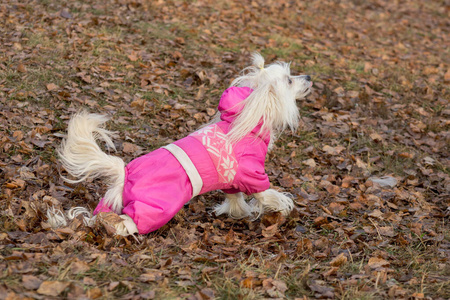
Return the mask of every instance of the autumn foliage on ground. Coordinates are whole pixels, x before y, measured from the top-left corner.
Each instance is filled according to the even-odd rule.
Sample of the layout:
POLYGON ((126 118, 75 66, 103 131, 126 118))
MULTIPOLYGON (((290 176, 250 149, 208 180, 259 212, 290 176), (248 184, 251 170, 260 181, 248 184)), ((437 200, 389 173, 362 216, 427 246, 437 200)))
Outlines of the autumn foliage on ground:
POLYGON ((396 0, 245 1, 141 1, 137 0, 73 1, 1 1, 0 7, 0 299, 114 299, 256 299, 267 298, 310 299, 447 299, 450 294, 449 280, 450 232, 449 226, 450 174, 449 39, 449 1, 396 0), (256 220, 236 220, 212 214, 212 207, 224 198, 220 192, 199 196, 188 203, 172 221, 158 231, 137 239, 112 236, 105 221, 88 228, 78 217, 60 229, 52 229, 47 221, 47 210, 84 206, 92 210, 105 191, 105 183, 99 180, 78 184, 66 184, 61 177, 67 175, 58 161, 56 150, 64 136, 70 116, 81 109, 110 115, 109 129, 117 131, 117 154, 127 161, 185 136, 213 118, 221 93, 249 62, 249 54, 259 50, 268 62, 291 61, 293 73, 312 75, 315 91, 298 104, 303 118, 297 132, 283 134, 267 158, 265 167, 274 186, 291 194, 297 206, 287 218, 275 212, 256 220))

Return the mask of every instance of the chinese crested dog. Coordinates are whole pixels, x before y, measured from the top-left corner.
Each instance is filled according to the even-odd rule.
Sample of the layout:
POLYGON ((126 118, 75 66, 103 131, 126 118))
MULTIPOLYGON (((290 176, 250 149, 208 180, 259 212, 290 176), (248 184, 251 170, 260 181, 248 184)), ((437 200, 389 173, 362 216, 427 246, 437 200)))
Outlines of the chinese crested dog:
MULTIPOLYGON (((234 80, 229 88, 225 90, 219 102, 217 115, 211 123, 186 137, 135 159, 126 165, 121 158, 107 154, 101 150, 97 141, 104 141, 108 147, 115 149, 112 139, 113 133, 101 127, 108 120, 107 116, 82 112, 73 116, 68 125, 68 134, 58 151, 62 165, 76 180, 65 179, 72 183, 80 182, 88 178, 103 178, 109 188, 93 213, 94 217, 86 216, 85 220, 89 222, 100 212, 115 212, 122 218, 114 226, 117 234, 126 236, 134 233, 145 234, 156 230, 165 224, 193 197, 214 190, 221 190, 226 194, 223 203, 214 207, 215 215, 226 214, 233 218, 258 217, 266 211, 279 211, 287 216, 293 208, 293 200, 286 195, 270 188, 269 178, 264 169, 265 156, 279 133, 287 128, 296 130, 299 120, 299 112, 295 100, 303 98, 311 91, 312 83, 309 75, 291 76, 289 64, 280 62, 265 66, 263 57, 257 53, 252 55, 252 65, 244 70, 241 76, 234 80), (253 199, 247 203, 244 195, 249 195, 253 199)), ((69 211, 67 218, 72 218, 81 213, 87 214, 86 209, 74 208, 69 211)), ((57 214, 49 212, 49 222, 66 218, 61 214, 57 214)))

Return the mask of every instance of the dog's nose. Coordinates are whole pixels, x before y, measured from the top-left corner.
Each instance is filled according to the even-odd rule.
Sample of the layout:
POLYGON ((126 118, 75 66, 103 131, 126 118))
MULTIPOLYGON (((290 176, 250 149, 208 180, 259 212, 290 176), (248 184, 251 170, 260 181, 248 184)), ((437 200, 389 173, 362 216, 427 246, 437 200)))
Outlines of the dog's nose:
POLYGON ((311 77, 308 75, 306 75, 305 78, 306 81, 311 81, 311 77))

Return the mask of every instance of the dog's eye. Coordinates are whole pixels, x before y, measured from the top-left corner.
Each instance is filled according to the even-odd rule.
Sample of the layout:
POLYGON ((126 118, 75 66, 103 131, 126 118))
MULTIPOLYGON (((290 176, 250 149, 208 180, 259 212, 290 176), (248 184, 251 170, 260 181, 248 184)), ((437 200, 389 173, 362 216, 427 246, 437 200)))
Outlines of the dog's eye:
POLYGON ((289 77, 288 79, 288 83, 291 84, 292 84, 292 81, 289 77))

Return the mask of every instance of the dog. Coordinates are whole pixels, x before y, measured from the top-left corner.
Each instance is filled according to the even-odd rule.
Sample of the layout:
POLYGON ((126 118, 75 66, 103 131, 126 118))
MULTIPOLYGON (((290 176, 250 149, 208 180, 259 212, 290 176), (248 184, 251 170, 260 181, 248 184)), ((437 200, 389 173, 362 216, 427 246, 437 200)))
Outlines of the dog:
MULTIPOLYGON (((233 218, 239 219, 251 216, 258 217, 266 211, 278 211, 287 216, 294 207, 292 199, 285 194, 270 188, 269 178, 264 169, 265 156, 280 133, 287 128, 296 131, 300 116, 295 100, 305 98, 310 92, 313 84, 309 75, 291 76, 289 63, 279 62, 265 66, 264 58, 255 52, 252 56, 252 65, 244 70, 223 93, 218 106, 218 113, 212 122, 184 138, 135 159, 126 165, 121 158, 107 154, 101 150, 97 141, 104 141, 109 148, 116 149, 112 140, 114 134, 101 126, 108 120, 106 116, 84 112, 74 115, 69 122, 67 135, 58 151, 62 165, 68 173, 76 179, 64 179, 73 184, 91 178, 103 178, 108 186, 108 190, 94 211, 94 217, 86 217, 85 222, 90 223, 99 212, 116 212, 122 220, 115 225, 116 234, 125 236, 137 233, 144 234, 154 231, 166 224, 189 200, 198 195, 214 190, 221 190, 226 194, 223 203, 213 208, 216 215, 226 214, 233 218), (252 196, 252 200, 247 204, 244 194, 252 196)), ((86 212, 80 207, 69 210, 69 219, 86 212)), ((63 215, 58 214, 58 219, 64 219, 63 215)))

